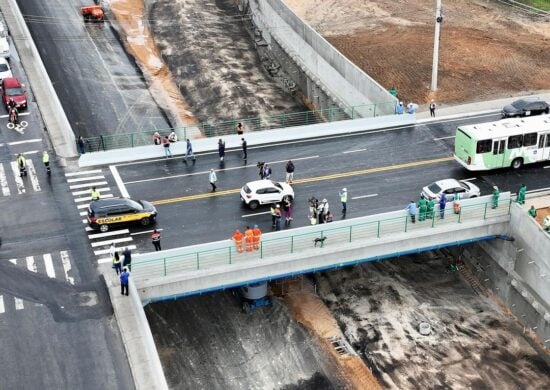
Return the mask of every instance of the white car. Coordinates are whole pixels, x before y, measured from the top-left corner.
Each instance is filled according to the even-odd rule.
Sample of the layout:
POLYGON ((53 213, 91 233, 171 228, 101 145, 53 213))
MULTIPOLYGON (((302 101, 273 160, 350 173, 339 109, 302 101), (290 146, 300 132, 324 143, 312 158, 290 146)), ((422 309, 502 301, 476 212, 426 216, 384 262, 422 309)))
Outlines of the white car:
POLYGON ((5 58, 0 57, 0 83, 4 78, 13 77, 9 64, 5 58))
POLYGON ((10 56, 10 47, 9 43, 7 39, 8 34, 7 31, 2 22, 0 22, 0 57, 7 58, 11 57, 10 56))
POLYGON ((256 181, 250 182, 243 186, 240 193, 240 196, 243 203, 253 210, 261 205, 278 203, 282 201, 284 197, 288 196, 290 199, 294 199, 294 192, 291 186, 284 182, 278 182, 270 180, 258 180, 256 181))
POLYGON ((480 196, 480 189, 475 185, 468 181, 452 179, 442 179, 444 180, 439 180, 423 188, 421 195, 428 199, 440 199, 441 195, 445 194, 447 201, 452 201, 458 192, 460 199, 472 198, 480 196))

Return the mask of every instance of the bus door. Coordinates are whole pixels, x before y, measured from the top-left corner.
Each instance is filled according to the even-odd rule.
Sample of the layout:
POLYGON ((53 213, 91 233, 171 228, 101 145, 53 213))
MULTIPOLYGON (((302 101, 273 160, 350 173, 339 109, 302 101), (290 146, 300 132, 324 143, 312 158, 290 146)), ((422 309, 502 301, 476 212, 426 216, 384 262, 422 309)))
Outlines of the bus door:
POLYGON ((504 166, 504 165, 506 138, 495 138, 497 139, 493 139, 493 157, 492 161, 493 163, 491 167, 488 168, 499 168, 504 166))
POLYGON ((548 134, 540 134, 539 139, 537 151, 537 161, 542 161, 549 160, 550 158, 550 133, 546 133, 548 134))

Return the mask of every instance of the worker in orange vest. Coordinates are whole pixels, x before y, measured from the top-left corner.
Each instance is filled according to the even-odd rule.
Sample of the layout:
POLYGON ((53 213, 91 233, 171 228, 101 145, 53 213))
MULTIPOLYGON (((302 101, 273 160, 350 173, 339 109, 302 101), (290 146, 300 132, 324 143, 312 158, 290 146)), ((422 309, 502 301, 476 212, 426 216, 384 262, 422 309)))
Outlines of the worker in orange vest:
POLYGON ((246 250, 247 251, 253 251, 253 231, 248 225, 245 232, 246 250))
POLYGON ((243 251, 242 241, 243 239, 243 235, 240 231, 239 229, 236 229, 231 239, 235 242, 235 245, 238 253, 242 253, 243 251))
POLYGON ((258 225, 255 224, 253 230, 253 248, 256 250, 258 250, 260 246, 260 238, 262 233, 258 226, 258 225))

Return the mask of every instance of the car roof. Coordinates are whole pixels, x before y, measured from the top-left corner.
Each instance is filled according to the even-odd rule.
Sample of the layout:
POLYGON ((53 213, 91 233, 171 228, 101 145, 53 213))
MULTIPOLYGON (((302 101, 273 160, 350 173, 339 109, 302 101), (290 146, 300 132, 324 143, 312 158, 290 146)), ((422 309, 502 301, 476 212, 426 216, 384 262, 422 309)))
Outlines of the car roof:
POLYGON ((4 63, 9 66, 9 64, 6 58, 2 57, 0 57, 0 63, 4 63))
POLYGON ((459 181, 455 179, 443 179, 435 182, 437 185, 443 189, 454 188, 461 185, 460 184, 459 181))
POLYGON ((4 87, 9 88, 16 88, 21 87, 21 84, 17 78, 13 77, 7 77, 9 78, 4 78, 2 81, 4 87))
POLYGON ((113 207, 123 205, 131 205, 131 199, 125 198, 108 198, 106 199, 101 199, 94 201, 91 202, 89 206, 92 210, 98 210, 100 209, 113 207))
POLYGON ((482 140, 497 137, 506 137, 518 133, 518 128, 522 127, 525 129, 522 133, 545 131, 550 129, 550 115, 539 115, 523 118, 515 118, 505 119, 495 122, 491 122, 472 125, 460 126, 457 128, 468 135, 473 135, 478 140, 482 140))
POLYGON ((272 183, 274 182, 280 184, 280 183, 270 180, 256 180, 245 184, 252 190, 254 190, 260 188, 272 187, 276 186, 272 183))

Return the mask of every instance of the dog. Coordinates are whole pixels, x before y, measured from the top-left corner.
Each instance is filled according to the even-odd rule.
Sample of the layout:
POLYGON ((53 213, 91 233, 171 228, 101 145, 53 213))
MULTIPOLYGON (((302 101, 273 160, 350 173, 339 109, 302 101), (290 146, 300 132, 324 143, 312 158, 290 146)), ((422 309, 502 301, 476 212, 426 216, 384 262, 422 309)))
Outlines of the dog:
POLYGON ((320 243, 322 247, 322 244, 323 246, 324 242, 327 238, 326 235, 325 237, 315 238, 314 241, 314 246, 317 247, 317 244, 320 243))

